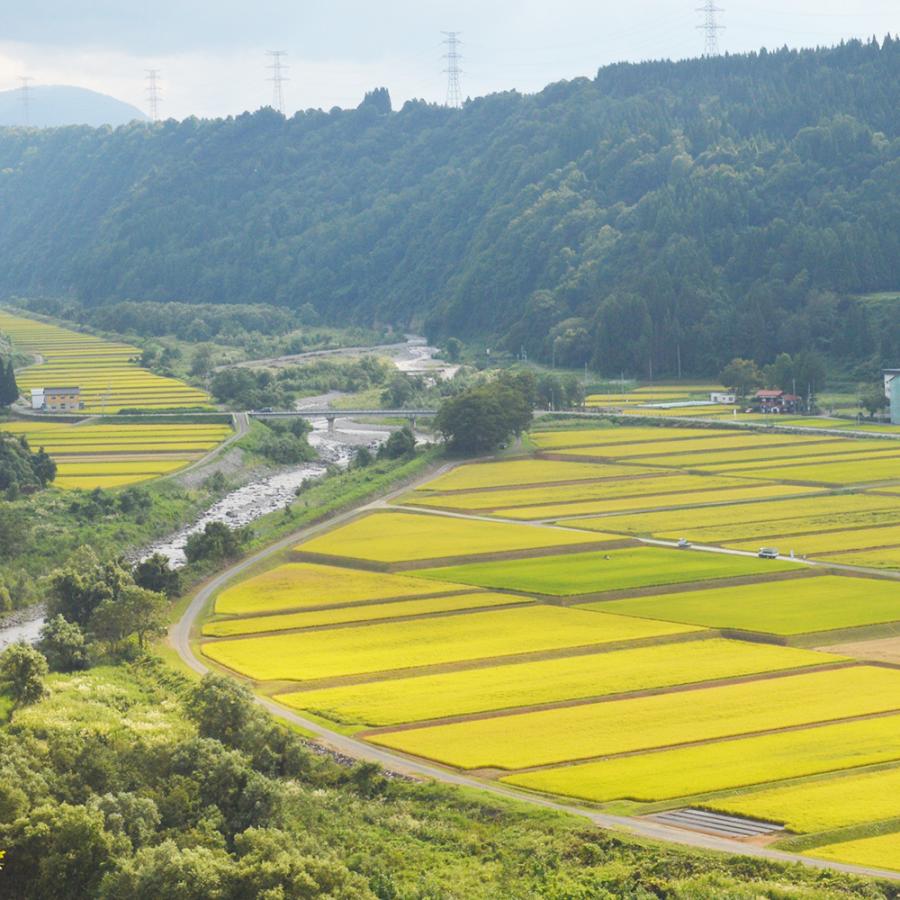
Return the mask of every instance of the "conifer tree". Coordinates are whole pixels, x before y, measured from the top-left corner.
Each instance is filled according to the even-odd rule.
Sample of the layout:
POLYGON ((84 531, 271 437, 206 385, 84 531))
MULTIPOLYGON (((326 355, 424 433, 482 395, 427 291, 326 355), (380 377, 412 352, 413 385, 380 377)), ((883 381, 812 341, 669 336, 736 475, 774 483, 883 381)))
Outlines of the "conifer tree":
POLYGON ((13 362, 11 357, 5 366, 0 361, 0 406, 9 406, 18 400, 19 395, 19 391, 16 380, 13 362))

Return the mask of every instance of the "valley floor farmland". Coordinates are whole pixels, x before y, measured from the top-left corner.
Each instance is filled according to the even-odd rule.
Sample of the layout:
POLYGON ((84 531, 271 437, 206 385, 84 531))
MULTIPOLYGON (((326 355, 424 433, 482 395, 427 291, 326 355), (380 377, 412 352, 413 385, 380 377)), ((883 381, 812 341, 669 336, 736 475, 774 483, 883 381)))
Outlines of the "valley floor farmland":
POLYGON ((34 354, 41 361, 17 373, 18 386, 26 394, 33 388, 60 387, 80 387, 84 412, 112 414, 124 409, 210 408, 210 398, 204 391, 191 387, 178 379, 159 376, 142 368, 135 361, 142 353, 138 348, 44 322, 18 316, 0 310, 0 330, 9 336, 17 350, 34 354))
MULTIPOLYGON (((221 591, 200 640, 200 651, 280 703, 364 740, 533 791, 569 796, 616 814, 641 815, 690 805, 771 818, 787 827, 772 839, 789 847, 806 803, 846 805, 854 829, 852 846, 833 821, 805 819, 803 852, 833 859, 855 859, 900 822, 889 802, 866 816, 854 802, 855 783, 869 787, 883 770, 891 784, 900 769, 900 668, 866 663, 856 648, 900 634, 900 536, 900 443, 771 434, 750 435, 709 429, 595 428, 533 433, 534 454, 518 459, 463 465, 396 500, 394 511, 375 510, 281 553, 273 566, 221 591), (814 474, 866 452, 877 479, 855 489, 823 477, 794 479, 797 458, 814 474), (797 559, 764 560, 733 547, 780 546, 780 535, 817 536, 808 561, 797 559), (845 547, 874 557, 864 570, 830 568, 830 559, 847 557, 845 547), (751 474, 704 475, 718 460, 757 464, 751 474), (704 547, 675 550, 674 537, 703 535, 704 547), (546 510, 511 522, 514 509, 546 510), (567 449, 580 445, 592 453, 566 459, 567 449), (824 651, 825 645, 845 645, 851 655, 824 651)), ((877 844, 878 866, 900 869, 886 839, 877 844)))

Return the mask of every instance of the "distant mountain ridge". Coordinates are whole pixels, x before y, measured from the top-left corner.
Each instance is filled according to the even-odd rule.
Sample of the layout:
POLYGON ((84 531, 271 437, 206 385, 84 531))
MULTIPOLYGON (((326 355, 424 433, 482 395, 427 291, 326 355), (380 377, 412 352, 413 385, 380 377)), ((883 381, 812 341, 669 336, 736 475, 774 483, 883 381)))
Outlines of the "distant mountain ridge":
POLYGON ((735 355, 769 362, 780 352, 818 351, 855 365, 900 364, 900 318, 854 296, 900 290, 900 41, 888 39, 822 49, 607 66, 591 78, 553 84, 534 96, 508 92, 477 98, 458 111, 415 100, 393 112, 386 91, 374 91, 356 110, 308 111, 286 119, 270 108, 230 118, 103 130, 0 131, 0 295, 75 297, 90 305, 125 299, 313 305, 327 322, 385 323, 473 340, 558 364, 653 377, 684 373, 714 373, 735 355))
MULTIPOLYGON (((29 104, 28 125, 41 128, 74 125, 85 125, 93 127, 108 125, 115 127, 135 120, 144 121, 148 117, 138 108, 110 96, 81 87, 62 85, 34 85, 29 88, 29 104)), ((21 90, 0 91, 0 126, 21 126, 25 124, 25 114, 21 90)))

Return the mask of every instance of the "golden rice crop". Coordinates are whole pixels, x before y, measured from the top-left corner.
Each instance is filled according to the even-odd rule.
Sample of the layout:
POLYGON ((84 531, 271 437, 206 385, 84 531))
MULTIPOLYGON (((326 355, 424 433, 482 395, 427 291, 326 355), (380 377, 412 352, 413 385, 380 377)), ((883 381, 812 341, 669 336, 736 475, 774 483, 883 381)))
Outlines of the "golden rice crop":
POLYGON ((639 461, 651 465, 667 465, 698 469, 710 472, 742 471, 770 468, 769 477, 790 477, 790 467, 800 464, 874 458, 881 453, 896 453, 896 449, 881 441, 876 448, 866 448, 857 445, 864 443, 849 439, 813 443, 800 446, 795 444, 815 439, 801 438, 786 446, 782 445, 762 446, 731 451, 710 452, 698 454, 691 453, 642 457, 639 461))
POLYGON ((535 459, 522 459, 484 463, 473 463, 460 466, 428 483, 425 489, 443 491, 474 490, 495 487, 524 486, 530 484, 541 484, 596 480, 602 478, 627 477, 642 474, 651 474, 653 470, 636 466, 612 466, 588 463, 535 459))
POLYGON ((278 615, 255 616, 230 619, 207 623, 203 628, 203 635, 223 637, 352 623, 359 623, 410 616, 416 616, 533 602, 529 598, 506 594, 482 593, 456 594, 413 600, 401 600, 378 604, 360 604, 278 615))
POLYGON ((783 675, 779 678, 531 712, 371 735, 375 743, 465 769, 491 767, 515 769, 670 746, 697 741, 900 709, 900 672, 861 665, 852 669, 783 675))
MULTIPOLYGON (((792 466, 779 469, 777 475, 778 479, 840 486, 845 485, 874 484, 879 482, 900 480, 900 457, 892 457, 839 462, 823 461, 814 465, 792 466)), ((746 473, 748 477, 757 477, 755 469, 746 473)), ((772 477, 772 473, 767 473, 768 477, 772 477)))
POLYGON ((84 412, 113 412, 126 407, 171 408, 181 406, 209 406, 209 397, 205 392, 187 385, 177 379, 160 376, 140 368, 131 361, 140 355, 140 349, 124 344, 111 343, 96 337, 75 332, 47 323, 0 312, 0 329, 10 336, 15 346, 25 350, 40 353, 44 361, 19 373, 18 382, 23 392, 33 388, 64 385, 83 387, 84 412))
POLYGON ((704 804, 715 810, 780 823, 793 832, 820 832, 854 825, 869 821, 900 817, 900 767, 886 770, 850 775, 772 788, 714 801, 704 804))
POLYGON ((687 633, 692 628, 613 616, 603 617, 582 611, 541 605, 475 612, 444 617, 378 623, 272 636, 221 640, 202 644, 204 655, 255 680, 308 680, 489 658, 630 640, 655 636, 687 633))
POLYGON ((892 715, 691 746, 507 776, 504 781, 528 788, 600 802, 622 799, 642 801, 659 801, 770 782, 900 759, 900 716, 892 715))
POLYGON ((98 488, 110 489, 138 484, 154 479, 159 476, 154 474, 140 475, 99 475, 60 476, 53 482, 58 488, 70 490, 76 489, 85 490, 91 490, 98 488))
POLYGON ((780 522, 794 518, 806 518, 819 515, 836 515, 846 512, 860 512, 868 510, 884 510, 893 504, 889 498, 872 494, 827 494, 818 489, 809 489, 810 496, 797 498, 795 486, 783 486, 785 498, 745 504, 737 508, 732 506, 713 506, 691 510, 689 520, 683 511, 652 511, 629 515, 619 515, 602 519, 573 521, 566 523, 572 527, 606 529, 633 534, 650 534, 657 535, 724 525, 755 522, 780 522))
POLYGON ((0 430, 23 434, 33 448, 42 448, 58 462, 58 473, 54 484, 62 489, 105 487, 111 488, 142 482, 151 477, 175 471, 213 448, 232 432, 230 427, 221 425, 208 426, 191 424, 171 425, 145 425, 126 423, 114 426, 103 425, 33 422, 0 423, 0 430))
MULTIPOLYGON (((552 450, 569 447, 626 444, 642 442, 651 443, 661 440, 661 429, 656 426, 619 426, 611 424, 605 427, 564 430, 558 431, 532 431, 529 436, 531 441, 541 450, 552 450)), ((710 438, 710 428, 680 428, 676 431, 672 431, 665 436, 667 440, 681 439, 686 441, 696 438, 710 438)), ((741 432, 722 432, 722 437, 741 437, 741 432)))
POLYGON ((603 540, 603 535, 587 535, 568 530, 472 520, 439 515, 375 512, 300 545, 295 549, 303 552, 383 562, 393 562, 457 557, 475 554, 580 545, 595 539, 603 540))
POLYGON ((513 664, 289 693, 277 698, 286 705, 311 711, 337 721, 382 726, 554 702, 589 698, 778 670, 814 666, 839 658, 811 651, 712 639, 513 664))
MULTIPOLYGON (((730 489, 694 490, 682 493, 664 494, 649 493, 617 499, 593 500, 581 503, 569 503, 495 510, 491 514, 499 517, 526 520, 609 514, 666 507, 673 508, 698 506, 706 504, 741 504, 741 510, 748 502, 818 491, 814 488, 790 487, 774 484, 748 485, 730 489)), ((617 532, 618 515, 613 517, 594 520, 596 527, 602 527, 602 523, 607 523, 609 532, 617 532)), ((695 510, 691 509, 690 513, 681 512, 681 519, 692 516, 695 510)), ((583 527, 583 521, 579 520, 576 527, 583 527)), ((566 521, 566 525, 577 524, 566 521)))
POLYGON ((876 867, 900 871, 900 833, 892 832, 885 834, 837 843, 806 851, 806 855, 833 861, 871 867, 876 867))
POLYGON ((172 471, 185 465, 183 460, 159 460, 135 461, 124 462, 104 460, 90 463, 78 462, 62 462, 58 464, 57 471, 59 476, 98 475, 128 475, 161 474, 172 471))
POLYGON ((898 586, 892 581, 844 576, 824 575, 727 587, 710 587, 706 589, 595 603, 582 607, 604 612, 720 628, 789 635, 899 621, 898 586))
POLYGON ((900 546, 869 551, 852 551, 828 556, 827 561, 871 568, 896 569, 900 568, 900 546))
MULTIPOLYGON (((848 551, 900 546, 900 525, 867 528, 853 528, 846 530, 821 533, 812 533, 790 534, 778 539, 785 551, 792 550, 797 554, 805 556, 812 556, 841 551, 848 551)), ((729 546, 739 549, 752 550, 758 549, 760 540, 741 542, 729 542, 729 546)), ((775 523, 774 528, 778 531, 786 526, 775 523)), ((768 539, 763 543, 771 543, 768 539)))
POLYGON ((444 507, 463 510, 501 509, 572 503, 655 494, 697 491, 705 492, 728 487, 743 487, 760 490, 759 483, 728 477, 689 475, 652 474, 614 480, 547 486, 541 485, 519 488, 429 494, 420 489, 404 497, 401 503, 433 507, 444 507))
POLYGON ((220 614, 238 615, 340 605, 345 604, 459 592, 471 593, 469 586, 448 584, 432 584, 406 576, 307 563, 289 563, 232 585, 218 595, 215 604, 215 611, 220 614))
MULTIPOLYGON (((817 447, 823 439, 819 437, 800 437, 784 435, 766 435, 737 432, 725 432, 702 438, 687 440, 681 438, 661 439, 651 443, 641 441, 633 444, 587 446, 558 450, 561 455, 578 457, 589 456, 620 460, 629 459, 637 463, 652 466, 686 467, 725 460, 762 457, 766 454, 804 455, 807 451, 798 448, 807 443, 814 443, 817 447)), ((835 441, 839 444, 852 446, 855 442, 848 439, 835 441)))

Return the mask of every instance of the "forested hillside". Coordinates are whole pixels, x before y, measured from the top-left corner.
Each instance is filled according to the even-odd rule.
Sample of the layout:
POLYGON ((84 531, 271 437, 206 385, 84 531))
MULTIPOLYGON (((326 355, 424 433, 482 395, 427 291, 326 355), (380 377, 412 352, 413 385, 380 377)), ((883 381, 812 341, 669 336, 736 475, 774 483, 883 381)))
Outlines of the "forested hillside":
POLYGON ((768 363, 779 351, 820 350, 842 364, 900 363, 900 321, 893 303, 857 302, 855 296, 900 290, 900 41, 888 39, 833 48, 606 67, 594 78, 556 84, 531 97, 509 92, 469 101, 461 112, 413 101, 394 113, 386 90, 374 91, 356 110, 308 111, 287 120, 270 109, 223 120, 125 126, 119 129, 0 130, 0 296, 73 296, 92 305, 126 299, 313 305, 325 321, 426 327, 432 336, 477 337, 556 362, 644 376, 712 372, 737 354, 768 363))

